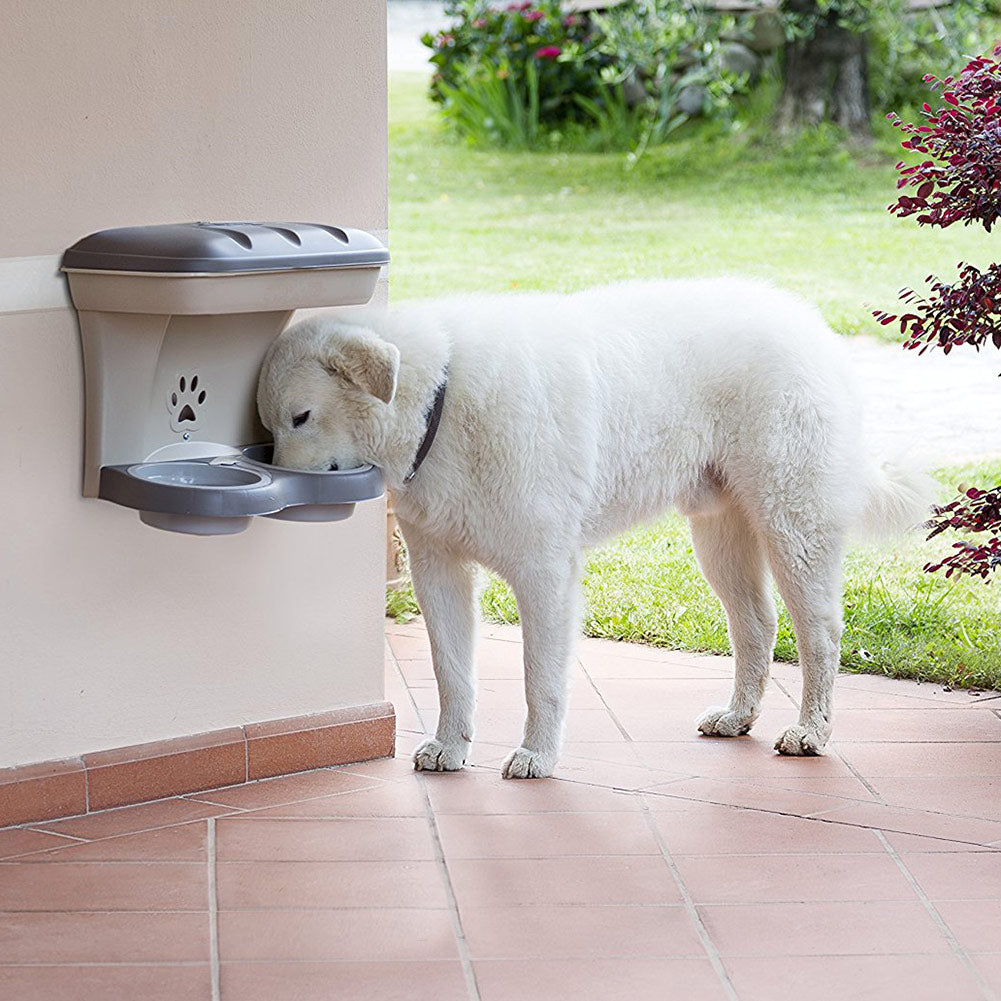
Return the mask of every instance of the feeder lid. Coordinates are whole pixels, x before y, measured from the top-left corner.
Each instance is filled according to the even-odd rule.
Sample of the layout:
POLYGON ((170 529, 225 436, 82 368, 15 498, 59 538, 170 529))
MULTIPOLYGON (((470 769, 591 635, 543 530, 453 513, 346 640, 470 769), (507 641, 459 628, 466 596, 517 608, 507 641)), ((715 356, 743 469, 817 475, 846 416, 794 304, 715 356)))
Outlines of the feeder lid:
POLYGON ((361 230, 311 223, 287 222, 196 222, 108 229, 85 237, 64 252, 62 270, 196 274, 217 274, 339 268, 378 267, 389 263, 389 252, 373 235, 361 230))

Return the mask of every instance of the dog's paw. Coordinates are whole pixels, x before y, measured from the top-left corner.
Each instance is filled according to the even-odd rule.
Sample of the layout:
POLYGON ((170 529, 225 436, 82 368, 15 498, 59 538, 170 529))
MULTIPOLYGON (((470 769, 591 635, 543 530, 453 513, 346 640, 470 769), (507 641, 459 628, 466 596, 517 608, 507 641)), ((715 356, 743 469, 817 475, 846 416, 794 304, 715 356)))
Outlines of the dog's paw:
POLYGON ((828 733, 799 723, 788 728, 780 734, 775 743, 774 747, 780 754, 792 756, 813 756, 822 755, 828 738, 828 733))
POLYGON ((413 757, 415 771, 451 771, 460 770, 466 762, 468 744, 464 742, 452 744, 446 744, 435 738, 429 738, 419 745, 414 752, 413 757))
POLYGON ((556 764, 556 756, 530 750, 524 747, 518 747, 505 760, 502 766, 502 776, 507 779, 514 778, 543 778, 551 776, 556 764))
POLYGON ((733 737, 749 733, 755 718, 754 716, 736 714, 726 707, 710 707, 699 718, 696 723, 698 730, 705 735, 710 736, 733 737))

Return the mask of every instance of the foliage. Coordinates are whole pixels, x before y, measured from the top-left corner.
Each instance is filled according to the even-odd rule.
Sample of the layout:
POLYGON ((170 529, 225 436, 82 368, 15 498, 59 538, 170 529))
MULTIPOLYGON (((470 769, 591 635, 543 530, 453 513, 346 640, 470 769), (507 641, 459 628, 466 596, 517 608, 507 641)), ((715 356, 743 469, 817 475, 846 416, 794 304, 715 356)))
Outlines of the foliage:
POLYGON ((479 145, 498 145, 510 148, 531 149, 537 144, 542 127, 539 82, 539 76, 533 64, 529 61, 523 74, 485 75, 469 78, 464 85, 456 86, 442 82, 438 86, 443 98, 443 117, 460 134, 479 145))
POLYGON ((727 69, 723 61, 724 39, 737 31, 734 16, 715 13, 704 4, 686 0, 634 0, 592 17, 597 36, 596 51, 604 60, 603 80, 629 89, 632 106, 642 110, 646 125, 641 145, 659 142, 695 113, 710 117, 727 115, 734 95, 745 89, 746 81, 727 69))
MULTIPOLYGON (((422 37, 435 69, 429 92, 453 130, 475 145, 532 148, 539 146, 591 149, 630 149, 635 155, 666 139, 694 115, 730 121, 740 106, 735 101, 753 82, 726 69, 725 51, 750 28, 750 18, 718 13, 699 0, 632 0, 603 13, 565 14, 558 0, 526 0, 502 5, 488 0, 449 0, 445 12, 453 19, 449 29, 422 37)), ((995 13, 1000 0, 954 0, 946 9, 910 10, 910 0, 787 0, 780 8, 781 24, 790 40, 811 35, 821 23, 833 23, 868 35, 870 92, 878 106, 909 106, 918 100, 925 66, 952 66, 964 52, 982 47, 987 13, 995 13)))
POLYGON ((869 48, 869 90, 875 108, 903 108, 920 106, 926 94, 925 77, 929 68, 941 73, 963 62, 970 52, 976 52, 993 43, 998 3, 994 0, 955 0, 946 7, 932 7, 922 10, 908 10, 908 0, 886 0, 873 6, 867 29, 869 48))
POLYGON ((868 105, 880 108, 910 108, 921 104, 925 94, 923 78, 928 69, 944 72, 968 58, 968 53, 979 51, 994 42, 999 0, 950 0, 943 4, 914 5, 912 0, 785 0, 780 9, 788 40, 799 53, 809 51, 810 61, 826 59, 843 43, 845 53, 853 48, 844 33, 865 36, 860 49, 866 53, 866 73, 856 83, 864 89, 855 100, 868 93, 868 105))
POLYGON ((1001 127, 1001 65, 996 58, 981 57, 971 61, 956 79, 949 77, 942 81, 929 74, 924 78, 933 89, 942 88, 942 99, 947 106, 935 110, 926 102, 922 108, 926 123, 918 126, 904 123, 895 115, 888 116, 910 138, 901 143, 904 149, 922 154, 927 158, 915 165, 899 164, 900 180, 897 187, 918 187, 916 196, 900 195, 890 210, 901 217, 917 214, 918 224, 947 227, 960 220, 966 225, 977 221, 989 232, 1001 213, 1001 201, 998 190, 1001 185, 1001 142, 998 134, 1001 127))
POLYGON ((1001 485, 985 491, 974 487, 962 489, 961 498, 934 509, 934 516, 928 523, 930 539, 950 528, 965 532, 986 534, 986 541, 975 543, 960 541, 953 543, 954 552, 935 562, 926 564, 925 569, 931 572, 946 568, 946 577, 957 571, 986 579, 1001 562, 1001 485))
POLYGON ((734 19, 710 14, 692 0, 635 0, 603 15, 563 14, 558 0, 540 0, 493 7, 488 0, 451 0, 445 12, 456 20, 447 31, 423 36, 436 70, 431 82, 431 98, 442 105, 444 119, 473 144, 531 148, 544 136, 552 146, 572 137, 576 145, 642 149, 663 139, 694 114, 715 115, 725 110, 743 82, 725 68, 720 58, 722 32, 734 19), (581 142, 582 125, 599 134, 600 143, 581 142))
POLYGON ((812 36, 822 24, 833 24, 859 34, 869 29, 883 3, 899 9, 899 0, 785 0, 780 8, 787 37, 792 39, 812 36))
MULTIPOLYGON (((924 157, 918 164, 897 163, 899 198, 887 209, 899 217, 915 216, 918 224, 946 228, 960 221, 966 226, 977 222, 989 233, 1001 213, 1001 62, 982 56, 971 61, 958 76, 940 81, 930 73, 925 80, 934 89, 941 88, 944 105, 935 111, 927 101, 923 106, 924 125, 906 124, 894 113, 887 117, 908 136, 901 146, 924 157)), ((995 263, 985 271, 966 263, 959 265, 958 281, 947 282, 929 275, 930 295, 926 298, 907 288, 900 297, 913 310, 898 317, 880 310, 876 315, 883 325, 898 321, 908 349, 939 346, 947 353, 954 346, 970 343, 978 349, 988 339, 1001 348, 998 304, 1001 299, 1001 269, 995 263)))
MULTIPOLYGON (((924 125, 905 124, 895 113, 887 117, 910 138, 902 142, 903 148, 924 157, 918 164, 898 163, 898 190, 913 189, 913 194, 902 193, 887 210, 900 217, 915 216, 918 223, 944 229, 957 223, 979 223, 988 233, 1001 215, 1001 65, 1001 45, 993 51, 995 58, 975 57, 956 78, 940 80, 930 74, 924 79, 934 89, 941 89, 942 106, 935 110, 927 101, 923 106, 924 125)), ((1001 349, 1001 267, 993 263, 985 272, 969 264, 959 264, 958 280, 950 283, 929 275, 930 295, 926 298, 905 287, 900 297, 911 311, 898 316, 880 310, 874 314, 884 326, 898 321, 906 349, 940 347, 947 354, 954 346, 969 344, 978 349, 988 340, 1001 349)), ((1001 485, 987 491, 966 487, 962 498, 934 511, 929 539, 948 529, 988 536, 983 543, 955 542, 952 554, 925 566, 930 573, 946 567, 946 577, 956 571, 986 578, 1001 562, 1001 485)))
MULTIPOLYGON (((784 0, 780 7, 783 23, 788 38, 812 36, 821 24, 834 25, 855 33, 865 33, 885 30, 888 25, 895 25, 899 34, 902 24, 913 10, 910 0, 784 0)), ((956 29, 958 24, 969 24, 968 14, 980 17, 995 10, 996 0, 954 0, 947 8, 929 7, 927 12, 938 22, 937 29, 941 34, 956 29), (950 24, 950 18, 958 12, 959 18, 954 24, 950 24)))
POLYGON ((563 14, 559 0, 511 3, 502 7, 491 6, 488 0, 449 0, 444 12, 454 20, 449 30, 423 36, 422 42, 433 50, 430 60, 435 67, 430 92, 432 99, 450 109, 465 96, 469 98, 450 118, 464 135, 480 114, 476 139, 491 136, 491 118, 497 142, 510 135, 525 136, 526 128, 507 126, 502 120, 519 106, 528 120, 550 127, 582 117, 576 95, 593 98, 600 96, 594 37, 584 16, 563 14), (534 97, 538 107, 528 110, 528 97, 534 97))

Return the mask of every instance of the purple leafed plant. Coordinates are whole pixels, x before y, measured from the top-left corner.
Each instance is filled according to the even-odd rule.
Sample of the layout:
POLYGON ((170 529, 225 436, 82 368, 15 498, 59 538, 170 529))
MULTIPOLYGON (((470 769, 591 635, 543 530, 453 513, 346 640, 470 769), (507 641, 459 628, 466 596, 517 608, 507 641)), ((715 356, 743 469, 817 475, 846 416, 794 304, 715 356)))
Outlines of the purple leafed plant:
POLYGON ((938 562, 926 564, 925 569, 932 572, 945 568, 946 578, 957 572, 980 576, 986 579, 1001 561, 1001 539, 997 533, 1001 522, 1001 486, 986 490, 961 487, 961 496, 947 505, 935 508, 935 517, 928 522, 931 538, 948 529, 984 534, 987 538, 978 543, 959 541, 953 544, 953 551, 938 562))
MULTIPOLYGON (((897 163, 899 197, 887 210, 900 217, 915 216, 919 225, 946 227, 958 222, 981 224, 989 233, 1001 214, 1001 45, 992 56, 973 59, 958 76, 939 80, 930 74, 924 78, 933 90, 941 90, 942 106, 935 111, 928 102, 923 105, 924 125, 905 124, 895 113, 887 117, 909 137, 902 148, 925 157, 919 164, 897 163)), ((908 309, 900 315, 876 310, 875 317, 883 326, 898 322, 906 349, 919 349, 919 354, 936 345, 947 354, 956 346, 966 344, 978 349, 988 341, 1001 349, 1001 264, 991 264, 985 271, 962 262, 952 283, 930 275, 926 280, 931 289, 924 297, 911 289, 902 289, 900 298, 908 309)), ((980 535, 978 542, 957 541, 951 554, 925 567, 930 573, 945 568, 946 576, 959 572, 988 578, 1001 561, 1001 485, 989 489, 963 488, 960 498, 935 510, 928 524, 931 538, 948 529, 980 535)))

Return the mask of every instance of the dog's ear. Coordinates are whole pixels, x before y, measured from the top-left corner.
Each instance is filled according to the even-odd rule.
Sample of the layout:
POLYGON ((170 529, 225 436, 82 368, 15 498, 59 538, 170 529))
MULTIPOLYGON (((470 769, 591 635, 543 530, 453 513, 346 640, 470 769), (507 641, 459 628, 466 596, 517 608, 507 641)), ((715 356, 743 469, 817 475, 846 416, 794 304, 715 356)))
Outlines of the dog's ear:
POLYGON ((342 378, 385 403, 390 403, 396 392, 400 355, 396 346, 380 339, 368 330, 347 333, 342 332, 336 339, 329 340, 321 361, 327 371, 342 378))

